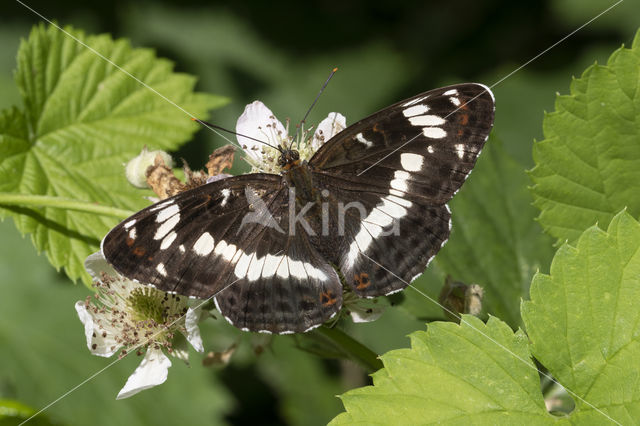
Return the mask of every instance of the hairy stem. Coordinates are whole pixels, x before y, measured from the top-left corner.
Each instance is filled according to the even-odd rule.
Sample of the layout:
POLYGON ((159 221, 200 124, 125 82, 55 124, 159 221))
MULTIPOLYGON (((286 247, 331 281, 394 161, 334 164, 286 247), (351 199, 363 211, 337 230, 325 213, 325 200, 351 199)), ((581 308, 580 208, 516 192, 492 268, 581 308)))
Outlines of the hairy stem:
POLYGON ((35 195, 8 193, 0 193, 0 206, 48 207, 64 209, 115 217, 123 219, 133 214, 133 211, 102 205, 91 202, 80 201, 52 196, 35 195))

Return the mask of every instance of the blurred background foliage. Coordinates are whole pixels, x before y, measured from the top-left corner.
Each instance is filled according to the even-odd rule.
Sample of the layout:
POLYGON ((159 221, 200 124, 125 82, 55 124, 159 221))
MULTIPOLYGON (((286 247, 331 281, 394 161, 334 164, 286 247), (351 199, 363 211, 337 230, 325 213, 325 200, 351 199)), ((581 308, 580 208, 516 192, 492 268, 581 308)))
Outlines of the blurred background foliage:
MULTIPOLYGON (((281 119, 299 120, 333 66, 340 68, 307 122, 314 123, 331 111, 343 112, 349 124, 393 102, 437 86, 464 81, 479 81, 490 86, 615 2, 611 1, 557 0, 514 2, 505 0, 436 2, 399 1, 307 2, 233 2, 177 0, 150 2, 119 1, 90 3, 69 1, 26 1, 28 5, 45 16, 92 33, 106 32, 131 39, 136 46, 152 47, 176 63, 176 69, 199 77, 198 90, 230 97, 231 104, 213 112, 210 121, 232 129, 245 104, 259 98, 281 119)), ((114 396, 140 360, 134 356, 126 358, 48 409, 41 424, 77 425, 92 424, 324 424, 342 410, 335 395, 369 382, 363 370, 349 362, 324 359, 297 349, 308 344, 296 337, 269 338, 242 334, 219 320, 208 322, 203 328, 206 349, 222 351, 237 342, 239 348, 226 368, 204 368, 199 365, 201 358, 193 353, 190 369, 175 359, 166 384, 117 403, 114 396)), ((72 286, 64 275, 58 274, 25 238, 21 238, 10 220, 0 224, 0 400, 18 401, 37 410, 107 365, 109 361, 90 356, 72 304, 88 295, 84 286, 72 286)), ((493 141, 497 135, 506 154, 511 157, 508 170, 520 170, 519 180, 532 165, 531 148, 533 141, 541 138, 543 111, 552 109, 556 92, 567 93, 571 76, 580 74, 591 62, 602 62, 622 43, 630 44, 640 17, 640 8, 628 0, 494 88, 497 107, 493 141)), ((409 289, 394 300, 401 306, 389 309, 378 322, 367 324, 344 324, 346 331, 378 353, 408 345, 407 333, 423 327, 426 319, 444 318, 439 307, 409 289)), ((17 2, 5 1, 0 7, 0 108, 20 103, 12 74, 19 42, 40 19, 17 2)), ((202 167, 212 149, 227 142, 203 130, 175 156, 185 158, 192 167, 202 167)), ((450 260, 432 265, 416 284, 436 300, 450 260)), ((512 294, 514 305, 497 310, 514 328, 519 326, 519 298, 529 296, 527 286, 512 294)), ((551 248, 538 258, 541 271, 548 271, 551 248)), ((1 419, 3 402, 0 406, 0 424, 12 424, 18 417, 1 419)), ((247 170, 239 160, 235 172, 247 170)), ((498 179, 510 178, 497 172, 498 179)))

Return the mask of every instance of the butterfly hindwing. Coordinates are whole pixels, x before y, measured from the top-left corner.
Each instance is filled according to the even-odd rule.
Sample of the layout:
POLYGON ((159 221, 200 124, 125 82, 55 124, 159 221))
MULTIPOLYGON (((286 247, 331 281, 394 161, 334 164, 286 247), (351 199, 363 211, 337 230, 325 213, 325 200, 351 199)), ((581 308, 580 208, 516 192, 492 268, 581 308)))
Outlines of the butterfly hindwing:
POLYGON ((316 246, 331 245, 326 253, 339 268, 347 283, 355 293, 362 297, 372 297, 390 294, 402 289, 425 269, 427 265, 448 238, 450 229, 450 213, 446 205, 433 205, 420 198, 416 198, 412 201, 388 193, 376 187, 362 183, 351 182, 349 186, 331 174, 315 173, 314 178, 318 185, 330 192, 332 200, 331 221, 339 225, 329 231, 330 236, 340 235, 338 247, 331 244, 336 238, 317 238, 316 246))
POLYGON ((252 254, 246 262, 248 272, 246 276, 236 282, 230 282, 227 288, 215 295, 216 306, 229 322, 238 327, 245 330, 278 333, 305 332, 322 324, 334 316, 342 307, 342 286, 336 271, 326 262, 310 244, 305 234, 300 234, 296 237, 286 237, 272 229, 265 231, 269 235, 249 250, 252 254), (273 238, 277 239, 280 250, 273 252, 274 245, 267 243, 273 238))

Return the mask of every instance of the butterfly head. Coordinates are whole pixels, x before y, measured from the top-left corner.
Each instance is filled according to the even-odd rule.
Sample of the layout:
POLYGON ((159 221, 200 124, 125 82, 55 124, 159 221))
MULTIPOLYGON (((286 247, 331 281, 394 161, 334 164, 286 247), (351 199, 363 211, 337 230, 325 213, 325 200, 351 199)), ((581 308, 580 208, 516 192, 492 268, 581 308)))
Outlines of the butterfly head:
POLYGON ((299 152, 297 150, 289 149, 283 149, 280 155, 279 160, 279 165, 282 170, 288 170, 299 164, 300 158, 299 152))

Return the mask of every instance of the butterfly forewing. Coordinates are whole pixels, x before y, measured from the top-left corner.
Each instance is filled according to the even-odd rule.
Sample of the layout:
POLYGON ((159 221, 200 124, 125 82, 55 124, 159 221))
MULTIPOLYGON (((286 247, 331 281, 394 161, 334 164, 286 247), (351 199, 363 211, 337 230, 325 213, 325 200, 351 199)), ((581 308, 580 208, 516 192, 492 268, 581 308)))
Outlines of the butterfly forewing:
POLYGON ((162 290, 205 299, 214 296, 219 309, 232 324, 247 330, 282 333, 289 332, 303 332, 326 321, 338 311, 341 305, 341 286, 337 273, 309 244, 302 229, 295 237, 289 232, 286 206, 288 194, 280 176, 267 174, 252 174, 215 182, 181 193, 137 213, 114 228, 104 239, 102 249, 104 255, 122 275, 156 287, 162 290))
POLYGON ((315 154, 310 163, 313 167, 336 174, 346 175, 353 179, 360 179, 385 188, 404 192, 439 204, 446 203, 460 187, 472 169, 493 125, 494 109, 493 95, 484 85, 468 83, 436 89, 397 103, 350 126, 330 140, 315 154))

